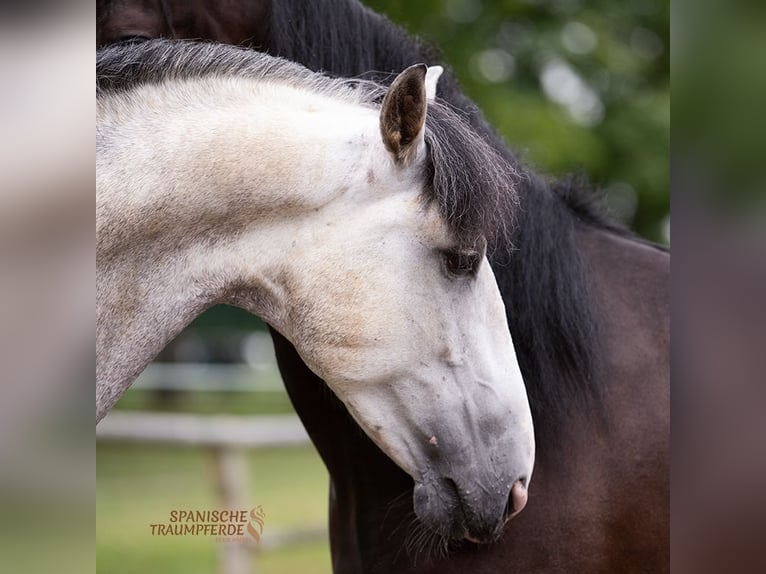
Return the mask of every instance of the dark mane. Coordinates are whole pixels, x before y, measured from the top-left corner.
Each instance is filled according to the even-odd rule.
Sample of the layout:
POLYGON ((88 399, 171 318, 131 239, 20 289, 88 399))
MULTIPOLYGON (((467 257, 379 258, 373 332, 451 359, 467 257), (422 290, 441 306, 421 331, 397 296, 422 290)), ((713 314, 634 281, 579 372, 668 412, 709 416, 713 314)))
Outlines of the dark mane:
POLYGON ((427 180, 430 184, 428 198, 437 204, 442 215, 446 219, 458 242, 469 247, 475 247, 478 241, 483 239, 490 243, 490 255, 494 250, 503 251, 510 247, 519 203, 518 191, 521 176, 508 161, 483 139, 477 133, 463 118, 446 105, 437 102, 429 104, 425 136, 429 156, 427 180))
MULTIPOLYGON (((517 247, 509 255, 506 249, 497 249, 491 261, 508 309, 508 319, 533 410, 540 457, 554 450, 568 413, 589 408, 597 412, 604 383, 600 374, 601 346, 586 265, 577 247, 575 233, 577 226, 589 226, 628 237, 631 233, 604 215, 589 188, 576 180, 552 182, 525 168, 486 121, 473 103, 461 91, 453 75, 447 70, 439 82, 438 95, 456 109, 497 153, 515 168, 514 185, 519 193, 520 207, 507 244, 517 247)), ((416 62, 443 64, 434 50, 355 0, 282 0, 273 2, 269 48, 271 52, 300 62, 312 69, 349 77, 364 75, 382 82, 390 81, 392 73, 416 62)), ((465 169, 472 170, 481 167, 473 164, 465 169)))
MULTIPOLYGON (((102 98, 128 93, 139 86, 189 80, 236 77, 278 82, 301 87, 357 104, 378 106, 386 89, 373 81, 330 77, 310 70, 293 62, 248 49, 207 42, 152 40, 135 44, 118 44, 99 49, 97 53, 96 72, 97 97, 102 98)), ((428 110, 425 138, 428 151, 425 199, 436 204, 459 242, 473 247, 481 238, 507 240, 517 202, 516 188, 518 176, 510 164, 476 133, 460 114, 441 102, 431 102, 428 110)))
POLYGON ((336 79, 314 72, 296 63, 249 49, 211 42, 179 41, 157 39, 138 43, 116 44, 97 49, 96 70, 97 96, 129 91, 143 85, 227 77, 248 78, 260 81, 273 81, 306 88, 321 93, 325 93, 359 103, 374 102, 383 88, 370 82, 336 79))

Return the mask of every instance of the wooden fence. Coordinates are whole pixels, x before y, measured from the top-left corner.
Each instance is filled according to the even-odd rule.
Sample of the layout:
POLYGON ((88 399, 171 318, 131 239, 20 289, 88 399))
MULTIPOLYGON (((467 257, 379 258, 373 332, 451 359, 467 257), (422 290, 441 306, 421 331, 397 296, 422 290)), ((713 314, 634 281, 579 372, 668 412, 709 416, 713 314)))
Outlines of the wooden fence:
MULTIPOLYGON (((96 440, 194 446, 209 450, 214 461, 216 485, 221 508, 246 508, 248 499, 248 478, 245 452, 249 449, 276 447, 303 447, 310 444, 310 440, 296 415, 262 415, 250 417, 225 415, 199 415, 175 413, 122 412, 113 410, 96 428, 96 440)), ((286 532, 263 539, 258 546, 239 543, 220 543, 220 574, 251 574, 256 571, 253 556, 256 551, 293 544, 306 540, 327 539, 326 530, 307 529, 286 532)))

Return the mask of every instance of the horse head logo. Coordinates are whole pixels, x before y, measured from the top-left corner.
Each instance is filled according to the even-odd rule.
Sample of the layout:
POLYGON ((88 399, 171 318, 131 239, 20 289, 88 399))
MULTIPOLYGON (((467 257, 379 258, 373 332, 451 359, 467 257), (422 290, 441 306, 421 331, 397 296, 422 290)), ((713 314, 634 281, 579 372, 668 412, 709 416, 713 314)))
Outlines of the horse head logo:
POLYGON ((249 511, 250 520, 247 525, 247 531, 257 544, 259 542, 263 532, 264 520, 266 515, 261 505, 258 505, 249 511))

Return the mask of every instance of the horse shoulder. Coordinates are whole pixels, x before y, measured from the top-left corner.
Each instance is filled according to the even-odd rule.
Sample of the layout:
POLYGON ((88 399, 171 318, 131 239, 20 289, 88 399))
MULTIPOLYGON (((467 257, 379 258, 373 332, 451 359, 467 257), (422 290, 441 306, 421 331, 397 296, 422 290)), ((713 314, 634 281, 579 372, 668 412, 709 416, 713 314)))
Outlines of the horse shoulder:
POLYGON ((670 433, 670 256, 666 251, 641 241, 599 230, 585 229, 580 232, 581 248, 590 269, 596 312, 600 319, 604 349, 605 402, 607 417, 602 465, 608 525, 605 532, 612 571, 666 571, 669 566, 669 455, 670 433))

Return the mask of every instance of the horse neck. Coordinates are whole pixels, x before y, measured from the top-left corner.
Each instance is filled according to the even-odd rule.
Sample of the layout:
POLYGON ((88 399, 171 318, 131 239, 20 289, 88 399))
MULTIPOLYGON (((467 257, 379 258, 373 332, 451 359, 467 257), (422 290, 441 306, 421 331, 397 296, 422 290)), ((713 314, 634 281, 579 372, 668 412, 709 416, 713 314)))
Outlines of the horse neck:
POLYGON ((163 100, 151 91, 127 106, 124 100, 110 109, 108 104, 99 108, 97 166, 97 401, 99 420, 155 355, 204 309, 221 302, 245 307, 279 329, 286 295, 283 277, 289 276, 290 246, 314 224, 311 219, 356 183, 355 162, 365 162, 367 151, 360 138, 372 141, 370 131, 377 135, 377 116, 367 109, 342 108, 314 99, 315 106, 298 111, 287 100, 301 101, 301 97, 272 87, 270 100, 251 99, 249 105, 227 109, 193 105, 183 108, 163 100), (365 122, 366 130, 352 125, 351 119, 365 122))

